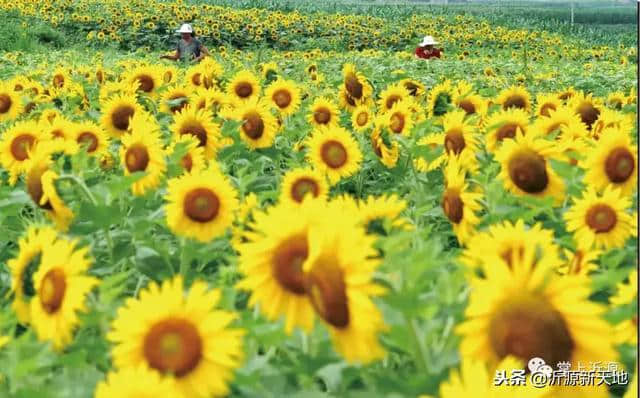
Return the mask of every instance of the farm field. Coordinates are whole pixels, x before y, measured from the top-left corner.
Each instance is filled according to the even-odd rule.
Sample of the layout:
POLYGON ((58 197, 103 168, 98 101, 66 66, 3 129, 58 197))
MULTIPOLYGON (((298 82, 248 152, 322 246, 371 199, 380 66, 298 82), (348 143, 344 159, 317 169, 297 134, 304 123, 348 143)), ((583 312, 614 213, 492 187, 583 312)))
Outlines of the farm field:
POLYGON ((0 397, 38 398, 381 397, 390 398, 533 397, 637 397, 638 241, 637 21, 634 8, 593 1, 578 6, 575 25, 567 23, 567 7, 533 2, 509 2, 451 6, 372 4, 365 2, 145 0, 16 0, 0 4, 0 135, 0 397), (198 63, 160 59, 176 48, 178 28, 187 21, 211 54, 198 63), (442 59, 416 59, 414 49, 425 35, 433 35, 443 49, 442 59))

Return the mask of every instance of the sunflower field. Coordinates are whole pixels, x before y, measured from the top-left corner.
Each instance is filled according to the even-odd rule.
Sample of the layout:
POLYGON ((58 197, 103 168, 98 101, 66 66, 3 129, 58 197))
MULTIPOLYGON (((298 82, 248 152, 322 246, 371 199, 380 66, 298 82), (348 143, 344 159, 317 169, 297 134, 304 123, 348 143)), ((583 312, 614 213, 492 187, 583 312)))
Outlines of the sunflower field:
POLYGON ((603 25, 571 26, 539 19, 446 7, 320 5, 302 0, 299 8, 278 1, 88 0, 16 0, 0 4, 4 25, 0 29, 0 398, 150 398, 271 397, 500 398, 637 397, 638 275, 638 228, 637 25, 627 24, 618 32, 603 25), (176 29, 189 22, 210 54, 199 63, 159 59, 177 47, 176 29), (443 48, 442 59, 416 59, 412 52, 424 35, 433 35, 443 48), (532 369, 532 358, 545 362, 551 374, 532 369))

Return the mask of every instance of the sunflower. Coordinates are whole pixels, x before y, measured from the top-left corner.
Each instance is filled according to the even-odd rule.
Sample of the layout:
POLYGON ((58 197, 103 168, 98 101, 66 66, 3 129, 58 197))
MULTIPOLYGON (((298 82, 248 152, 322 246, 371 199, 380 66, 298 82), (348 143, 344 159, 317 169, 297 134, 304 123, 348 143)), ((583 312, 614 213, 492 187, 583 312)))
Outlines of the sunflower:
POLYGON ((373 113, 369 107, 365 105, 358 105, 354 110, 351 117, 351 123, 354 130, 358 132, 362 132, 366 130, 373 124, 374 118, 373 113))
POLYGON ((577 115, 579 115, 583 123, 587 125, 588 130, 591 130, 593 125, 598 119, 603 108, 600 100, 593 98, 592 94, 585 95, 581 92, 572 97, 568 105, 577 115))
POLYGON ((205 169, 206 162, 204 154, 204 148, 200 147, 198 139, 191 135, 188 134, 177 137, 166 150, 166 154, 170 156, 173 155, 177 145, 185 145, 186 152, 179 160, 183 173, 197 173, 205 169))
POLYGON ((470 238, 460 259, 463 264, 474 270, 481 270, 485 267, 492 267, 498 258, 505 262, 510 268, 516 259, 521 259, 525 252, 526 246, 535 249, 541 256, 535 264, 546 264, 549 268, 557 269, 563 264, 559 254, 559 248, 554 242, 553 231, 542 228, 542 224, 536 224, 528 228, 522 219, 518 219, 515 224, 508 221, 498 224, 491 225, 486 231, 479 232, 470 238))
POLYGON ((408 219, 400 215, 407 207, 407 202, 399 197, 395 194, 390 195, 376 196, 370 195, 365 200, 361 200, 353 204, 347 202, 351 201, 344 196, 341 200, 346 201, 346 207, 356 209, 358 216, 358 224, 364 226, 368 232, 374 231, 376 227, 375 223, 384 220, 389 220, 391 227, 407 230, 411 229, 408 219))
POLYGON ((204 243, 208 242, 224 233, 233 221, 233 214, 238 205, 237 193, 225 176, 218 172, 209 169, 204 171, 191 173, 169 180, 168 185, 166 212, 167 223, 172 232, 178 235, 192 238, 204 243))
POLYGON ((95 398, 112 398, 116 397, 121 398, 158 397, 162 396, 174 398, 184 398, 181 391, 177 388, 175 382, 170 378, 161 378, 158 373, 142 366, 125 368, 117 372, 111 372, 107 374, 106 380, 99 382, 95 391, 95 398))
POLYGON ((7 266, 11 275, 11 290, 14 296, 12 306, 20 323, 26 325, 30 323, 31 315, 29 302, 30 298, 34 296, 35 292, 31 277, 40 265, 42 252, 43 248, 53 242, 57 239, 57 233, 54 228, 33 225, 28 227, 24 235, 18 240, 18 254, 7 261, 7 266))
POLYGON ((409 136, 415 124, 412 118, 412 110, 408 101, 401 101, 395 103, 390 109, 380 116, 380 120, 376 124, 385 126, 394 134, 405 136, 409 136))
POLYGON ((135 87, 138 92, 142 92, 153 97, 155 96, 163 81, 163 75, 164 71, 158 66, 139 66, 128 73, 125 79, 129 87, 135 87))
POLYGON ((279 69, 277 64, 274 62, 266 62, 268 63, 264 63, 260 64, 260 68, 261 74, 263 79, 267 80, 272 79, 279 73, 279 69))
MULTIPOLYGON (((507 398, 511 397, 526 398, 543 398, 548 394, 548 390, 541 388, 537 388, 531 383, 530 376, 527 377, 526 384, 520 385, 496 385, 494 373, 489 369, 484 361, 468 358, 463 359, 460 370, 453 370, 450 375, 448 380, 440 383, 440 398, 478 397, 487 398, 507 398)), ((516 359, 512 356, 507 356, 495 367, 495 371, 500 371, 505 370, 509 372, 516 369, 524 369, 524 362, 516 359)))
POLYGON ((120 137, 128 131, 131 117, 138 112, 143 112, 143 108, 137 103, 135 96, 127 95, 118 95, 110 98, 103 106, 103 115, 101 119, 101 126, 114 137, 120 137))
POLYGON ((357 71, 355 65, 348 63, 343 66, 342 72, 343 74, 343 87, 349 97, 356 102, 363 101, 370 97, 372 95, 373 89, 361 72, 357 71))
POLYGON ((373 247, 375 238, 369 234, 350 217, 337 210, 332 210, 322 217, 311 230, 308 236, 308 257, 302 266, 305 290, 316 313, 328 329, 335 348, 348 362, 367 363, 384 357, 385 352, 378 340, 378 333, 387 329, 382 314, 370 298, 385 294, 385 289, 373 282, 373 274, 379 264, 376 251, 373 247))
POLYGON ((420 170, 429 171, 439 167, 453 157, 458 157, 460 161, 459 164, 464 167, 467 171, 475 172, 478 167, 478 162, 475 155, 479 147, 478 141, 474 136, 474 126, 470 124, 469 120, 465 120, 466 116, 466 112, 462 110, 455 110, 445 115, 442 120, 444 132, 430 135, 422 138, 418 141, 418 145, 426 145, 434 147, 444 147, 444 152, 439 157, 430 162, 423 158, 419 159, 418 167, 420 170))
POLYGON ((531 109, 530 93, 524 87, 520 86, 512 86, 501 91, 496 99, 496 103, 501 105, 502 109, 506 110, 512 108, 516 108, 521 109, 529 113, 531 109))
POLYGON ((565 191, 564 183, 550 166, 549 159, 558 155, 558 151, 553 142, 529 135, 517 135, 514 140, 505 141, 496 153, 496 160, 501 163, 501 170, 498 176, 503 182, 506 189, 514 194, 537 197, 541 198, 548 196, 554 197, 556 203, 562 202, 565 191))
POLYGON ((465 171, 461 166, 458 159, 453 157, 447 165, 444 172, 446 184, 442 199, 442 207, 444 214, 451 223, 455 234, 461 244, 465 244, 474 233, 475 226, 479 223, 480 219, 475 213, 482 209, 479 201, 482 197, 482 194, 470 192, 468 189, 468 185, 465 180, 465 171))
POLYGON ((617 129, 629 134, 631 134, 635 125, 635 115, 631 114, 625 114, 618 111, 602 108, 601 112, 597 121, 593 125, 591 132, 591 136, 594 140, 598 140, 602 134, 611 129, 617 129))
POLYGON ((383 113, 391 110, 395 104, 403 101, 409 97, 410 95, 407 89, 403 85, 399 84, 395 84, 388 86, 385 90, 380 93, 380 99, 378 100, 378 104, 381 113, 383 113))
POLYGON ((51 145, 44 144, 39 146, 38 150, 34 153, 27 166, 25 181, 28 193, 35 204, 46 213, 49 218, 54 222, 60 231, 66 231, 73 217, 73 212, 65 204, 58 194, 55 182, 58 177, 57 173, 49 169, 51 164, 51 154, 55 148, 44 148, 51 145))
POLYGON ((619 130, 612 129, 603 135, 596 146, 590 151, 583 165, 586 171, 584 179, 585 184, 595 187, 597 190, 601 190, 610 185, 621 190, 623 195, 630 195, 636 186, 637 182, 637 169, 638 165, 637 154, 637 146, 632 145, 631 137, 627 134, 619 130))
POLYGON ((250 71, 243 70, 235 74, 226 87, 226 91, 228 96, 234 103, 246 101, 258 98, 260 94, 260 87, 258 78, 250 71))
POLYGON ((292 115, 296 112, 300 104, 301 99, 300 90, 294 82, 279 78, 275 82, 271 83, 266 90, 265 95, 269 100, 274 108, 278 110, 278 112, 284 116, 292 115))
POLYGON ((324 176, 318 172, 309 168, 294 169, 287 172, 283 177, 281 187, 280 202, 291 206, 300 205, 306 197, 317 198, 324 201, 327 197, 328 187, 324 176))
POLYGON ((340 179, 351 176, 359 171, 362 160, 362 154, 357 142, 348 131, 340 127, 333 127, 329 128, 319 128, 307 139, 306 146, 310 149, 307 154, 307 158, 316 169, 327 175, 329 180, 332 185, 336 184, 340 179))
POLYGON ((487 111, 487 104, 486 100, 479 95, 475 94, 470 94, 465 96, 459 96, 454 99, 454 105, 459 108, 465 111, 468 116, 475 115, 479 116, 481 121, 487 111))
POLYGON ((23 111, 21 99, 17 92, 16 92, 7 84, 0 84, 0 123, 6 121, 10 121, 16 119, 23 111))
POLYGON ((339 121, 339 111, 336 105, 329 100, 318 96, 314 101, 310 107, 310 113, 307 117, 309 123, 316 127, 321 126, 333 127, 338 125, 339 121))
POLYGON ((438 117, 443 115, 449 111, 449 107, 452 102, 454 95, 454 89, 449 80, 447 80, 435 86, 430 90, 427 102, 428 103, 427 108, 428 117, 438 117))
POLYGON ((563 106, 559 106, 556 110, 549 110, 547 117, 538 117, 532 125, 530 130, 536 135, 543 137, 557 133, 556 138, 560 139, 566 136, 572 139, 586 137, 588 133, 587 126, 581 120, 579 116, 575 114, 567 107, 563 106))
POLYGON ((276 118, 272 114, 266 102, 262 101, 253 100, 242 103, 234 112, 233 118, 243 123, 238 127, 240 137, 251 149, 266 148, 272 146, 279 128, 276 118))
POLYGON ((487 120, 485 124, 486 143, 487 147, 491 152, 496 151, 504 140, 509 139, 514 139, 518 130, 523 134, 527 133, 529 125, 529 116, 527 112, 521 109, 516 108, 512 108, 507 110, 501 110, 491 115, 487 120))
POLYGON ((399 82, 407 91, 411 96, 416 97, 422 97, 425 93, 425 88, 424 84, 414 79, 406 78, 399 82))
POLYGON ((33 276, 33 285, 37 294, 31 299, 31 324, 39 340, 52 342, 55 349, 60 350, 70 343, 73 338, 73 331, 79 323, 78 312, 88 312, 85 303, 85 296, 99 283, 98 279, 85 275, 92 261, 88 258, 89 248, 77 248, 75 242, 60 239, 53 242, 48 242, 42 248, 40 266, 33 276))
POLYGON ((77 152, 78 146, 73 138, 73 132, 75 128, 75 124, 62 116, 58 116, 50 121, 41 121, 40 126, 45 137, 54 141, 58 140, 66 144, 65 153, 72 155, 77 152))
POLYGON ((174 114, 183 110, 191 101, 190 97, 194 91, 194 88, 175 85, 169 88, 162 94, 160 111, 169 114, 174 114))
POLYGON ((251 225, 252 233, 247 235, 248 242, 238 244, 239 260, 239 268, 244 277, 236 286, 250 292, 249 307, 258 306, 267 319, 275 321, 284 316, 285 320, 285 330, 289 335, 296 326, 310 332, 313 326, 314 311, 306 295, 306 289, 302 267, 308 256, 309 250, 309 231, 322 210, 312 201, 306 200, 302 203, 293 205, 281 203, 262 212, 253 212, 254 221, 251 225))
POLYGON ((550 117, 550 111, 554 111, 558 109, 562 105, 562 101, 556 95, 552 94, 538 94, 536 97, 536 103, 535 116, 540 117, 550 117))
POLYGON ((192 106, 187 106, 174 115, 174 119, 170 129, 176 138, 183 135, 191 135, 198 139, 200 147, 204 148, 204 152, 207 159, 210 159, 214 157, 219 147, 220 135, 221 137, 219 125, 212 121, 213 117, 210 110, 202 109, 198 109, 192 106))
POLYGON ((573 252, 565 248, 564 253, 565 260, 563 265, 557 271, 562 275, 587 275, 598 269, 598 265, 595 262, 602 253, 600 250, 590 250, 578 249, 573 252))
POLYGON ((393 168, 397 163, 399 156, 399 147, 397 141, 392 139, 387 133, 386 131, 379 127, 376 127, 370 137, 372 148, 375 154, 386 167, 393 168))
POLYGON ((69 86, 71 82, 71 78, 68 71, 61 67, 58 67, 53 73, 49 81, 51 87, 56 90, 63 90, 69 86))
POLYGON ((9 184, 14 185, 20 174, 25 171, 30 155, 37 147, 39 143, 49 139, 41 134, 41 128, 39 124, 33 121, 26 121, 17 123, 3 133, 0 139, 0 165, 9 172, 10 176, 9 184))
POLYGON ((150 190, 156 188, 159 184, 162 177, 166 170, 166 163, 161 143, 159 130, 149 130, 150 124, 144 122, 144 118, 134 118, 131 125, 131 133, 122 137, 122 145, 120 148, 120 156, 125 175, 129 175, 136 172, 143 172, 144 176, 133 183, 131 189, 134 195, 141 196, 150 190))
POLYGON ((587 250, 593 247, 606 249, 618 247, 623 247, 627 239, 634 234, 633 221, 631 215, 626 212, 631 203, 630 199, 622 195, 620 190, 608 185, 600 196, 593 187, 588 188, 583 194, 582 198, 574 198, 574 205, 565 213, 564 217, 567 223, 567 231, 572 232, 579 248, 587 250))
POLYGON ((103 155, 108 150, 109 142, 109 138, 108 136, 101 127, 92 122, 87 121, 82 123, 74 124, 74 129, 72 132, 72 139, 80 148, 84 148, 89 154, 99 156, 103 155))
POLYGON ((508 262, 496 256, 486 259, 492 263, 484 268, 486 277, 473 279, 470 301, 465 313, 465 321, 456 328, 456 332, 461 336, 460 353, 464 358, 483 360, 494 366, 504 358, 511 355, 522 361, 528 362, 532 358, 541 358, 550 365, 566 361, 577 367, 579 363, 610 360, 617 357, 611 337, 612 331, 610 324, 601 318, 605 310, 604 306, 587 300, 591 293, 589 277, 578 275, 558 276, 548 263, 543 264, 538 249, 532 245, 524 245, 519 256, 512 256, 508 262))
POLYGON ((620 110, 626 103, 626 99, 627 99, 626 95, 622 92, 618 91, 610 93, 607 97, 606 102, 607 106, 613 109, 620 110))
POLYGON ((161 71, 162 81, 166 84, 173 84, 181 80, 180 77, 180 69, 174 66, 170 65, 161 65, 161 71))
MULTIPOLYGON (((209 290, 206 283, 199 281, 194 282, 188 292, 184 291, 182 278, 178 276, 159 285, 153 282, 135 298, 129 298, 118 311, 107 338, 115 344, 112 353, 114 365, 121 370, 141 367, 160 376, 161 382, 168 381, 185 397, 203 398, 214 396, 226 396, 229 392, 228 383, 233 379, 233 371, 239 367, 243 358, 242 342, 243 330, 228 327, 236 317, 236 313, 215 309, 222 295, 218 289, 209 290)), ((167 396, 165 390, 160 396, 167 396)))

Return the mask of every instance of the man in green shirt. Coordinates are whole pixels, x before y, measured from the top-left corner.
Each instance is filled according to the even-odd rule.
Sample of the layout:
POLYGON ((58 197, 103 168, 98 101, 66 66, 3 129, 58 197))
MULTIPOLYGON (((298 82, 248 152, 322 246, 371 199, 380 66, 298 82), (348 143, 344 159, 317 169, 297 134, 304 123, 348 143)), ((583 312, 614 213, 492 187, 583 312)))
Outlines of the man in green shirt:
POLYGON ((182 36, 177 45, 175 53, 171 55, 162 55, 160 58, 164 59, 189 61, 193 60, 198 62, 204 57, 209 55, 208 49, 199 42, 195 37, 192 26, 189 24, 184 24, 175 32, 180 34, 182 36))

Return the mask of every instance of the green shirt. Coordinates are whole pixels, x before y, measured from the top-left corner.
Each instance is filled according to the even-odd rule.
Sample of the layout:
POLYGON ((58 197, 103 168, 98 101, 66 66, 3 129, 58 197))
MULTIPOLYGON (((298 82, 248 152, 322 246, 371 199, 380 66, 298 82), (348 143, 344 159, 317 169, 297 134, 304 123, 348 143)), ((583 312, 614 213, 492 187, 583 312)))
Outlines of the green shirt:
POLYGON ((180 39, 177 46, 178 55, 181 61, 188 61, 192 60, 200 55, 201 43, 197 39, 193 38, 189 43, 185 42, 184 40, 180 39))

